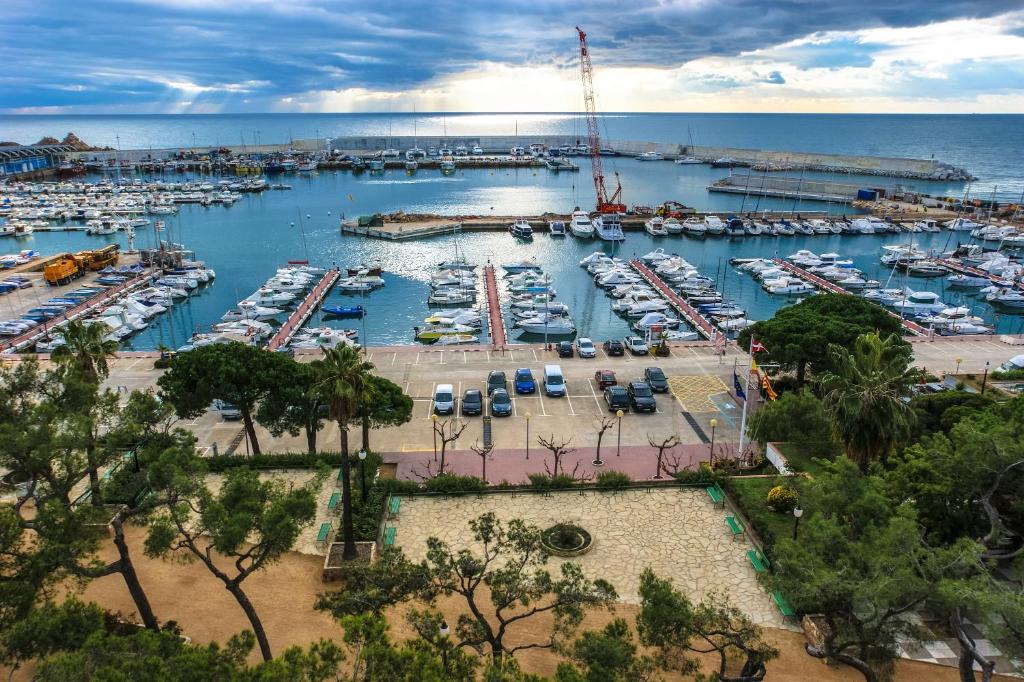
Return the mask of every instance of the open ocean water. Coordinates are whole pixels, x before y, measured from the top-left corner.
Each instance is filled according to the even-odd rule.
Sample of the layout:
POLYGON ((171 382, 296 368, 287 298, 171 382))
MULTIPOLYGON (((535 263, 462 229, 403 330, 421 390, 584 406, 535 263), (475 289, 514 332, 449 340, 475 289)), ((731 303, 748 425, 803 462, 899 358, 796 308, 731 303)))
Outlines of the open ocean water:
MULTIPOLYGON (((185 205, 176 216, 163 216, 174 241, 183 242, 218 272, 216 281, 130 340, 129 347, 143 349, 184 344, 192 332, 206 329, 291 259, 307 259, 323 266, 371 263, 384 267, 387 286, 364 297, 330 293, 329 304, 361 303, 370 311, 362 324, 348 319, 329 323, 333 326, 365 327, 365 341, 374 345, 411 343, 413 330, 430 312, 426 303, 430 269, 454 254, 454 236, 396 243, 340 235, 340 217, 397 211, 459 215, 535 215, 547 211, 568 213, 576 206, 591 208, 595 198, 586 163, 580 173, 550 173, 543 169, 473 169, 443 178, 437 170, 389 171, 383 176, 332 171, 278 177, 294 189, 245 195, 231 207, 185 205)), ((688 127, 696 144, 706 144, 927 158, 931 156, 964 167, 980 177, 971 193, 998 185, 998 195, 1016 199, 1024 187, 1018 163, 1024 155, 1024 116, 894 116, 623 114, 603 117, 611 138, 686 142, 688 127)), ((92 144, 113 144, 118 136, 122 148, 191 145, 193 131, 198 144, 233 144, 231 138, 265 143, 337 135, 412 134, 412 115, 224 115, 220 116, 152 116, 0 117, 0 138, 32 143, 44 135, 62 136, 71 130, 92 144)), ((923 248, 950 249, 967 234, 944 232, 938 234, 690 239, 682 235, 658 238, 635 232, 613 250, 625 258, 660 247, 681 254, 708 276, 717 277, 726 297, 746 308, 751 319, 764 319, 792 299, 768 296, 751 277, 736 272, 727 262, 730 257, 785 256, 801 249, 840 253, 873 278, 887 282, 891 274, 877 262, 881 245, 913 240, 923 248)), ((457 245, 472 261, 500 263, 532 256, 552 275, 559 299, 569 306, 580 332, 599 340, 628 334, 627 322, 610 310, 611 299, 595 287, 578 260, 595 250, 613 251, 607 244, 537 235, 532 244, 519 244, 507 232, 460 234, 457 245)), ((642 162, 620 158, 606 161, 621 174, 626 203, 653 205, 670 198, 698 208, 723 211, 790 210, 848 212, 848 207, 708 193, 705 187, 728 171, 706 167, 642 162)), ((570 114, 464 114, 416 116, 420 134, 509 134, 517 124, 520 135, 577 132, 580 118, 570 114)), ((114 241, 127 246, 125 235, 89 236, 81 232, 53 232, 0 242, 0 251, 32 248, 44 253, 92 248, 114 241)), ((969 306, 1004 332, 1021 333, 1024 315, 999 315, 982 300, 947 290, 944 301, 969 306)), ((896 274, 888 285, 942 291, 944 279, 906 279, 896 274)), ((963 195, 965 185, 905 181, 928 193, 963 195)), ((892 184, 888 178, 848 176, 850 183, 892 184)), ((138 229, 136 247, 152 245, 152 230, 138 229)), ((806 178, 834 176, 807 172, 806 178)))

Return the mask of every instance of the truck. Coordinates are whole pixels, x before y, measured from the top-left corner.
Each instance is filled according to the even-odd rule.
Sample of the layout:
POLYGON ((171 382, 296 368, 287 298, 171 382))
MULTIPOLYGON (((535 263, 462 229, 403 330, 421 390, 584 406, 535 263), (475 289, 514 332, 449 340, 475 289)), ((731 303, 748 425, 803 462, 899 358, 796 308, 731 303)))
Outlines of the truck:
POLYGON ((51 285, 56 286, 70 283, 74 279, 80 277, 84 274, 84 270, 80 267, 79 262, 75 257, 70 254, 65 254, 57 259, 51 261, 44 266, 44 279, 51 285))

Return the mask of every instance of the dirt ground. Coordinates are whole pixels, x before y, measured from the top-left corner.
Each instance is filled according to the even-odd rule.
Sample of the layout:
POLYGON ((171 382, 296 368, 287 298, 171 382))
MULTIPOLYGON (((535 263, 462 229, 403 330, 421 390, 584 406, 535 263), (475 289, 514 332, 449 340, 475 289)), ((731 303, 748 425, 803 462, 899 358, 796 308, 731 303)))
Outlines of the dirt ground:
MULTIPOLYGON (((248 627, 248 622, 235 601, 217 580, 200 564, 148 559, 142 553, 143 529, 130 528, 127 535, 136 566, 157 617, 162 621, 175 620, 194 642, 225 641, 230 635, 248 627)), ((312 608, 316 595, 330 588, 319 580, 322 558, 292 553, 265 571, 251 576, 243 585, 264 623, 274 652, 278 654, 290 645, 305 646, 320 638, 342 639, 340 627, 327 615, 312 608)), ((782 651, 780 658, 769 665, 769 679, 776 681, 854 682, 863 678, 849 668, 828 666, 803 652, 803 635, 782 630, 766 629, 767 638, 782 651)), ((85 589, 83 597, 126 615, 134 613, 132 602, 120 576, 114 575, 94 581, 85 589)), ((897 664, 895 680, 908 682, 922 680, 957 681, 956 670, 917 662, 901 661, 897 664)), ((544 650, 530 650, 517 655, 524 670, 545 675, 553 674, 561 657, 544 650)), ((587 629, 599 629, 612 618, 620 616, 632 622, 636 607, 620 604, 613 614, 603 611, 590 614, 582 626, 587 629)), ((531 629, 510 633, 511 644, 545 632, 549 622, 528 620, 531 629)), ((390 616, 393 634, 399 639, 412 635, 399 612, 390 616)), ((450 599, 438 605, 452 623, 459 612, 457 601, 450 599)), ((24 669, 12 679, 30 680, 30 669, 24 669)), ((114 557, 113 547, 104 549, 104 558, 114 557)), ((259 658, 254 651, 253 662, 259 658)))

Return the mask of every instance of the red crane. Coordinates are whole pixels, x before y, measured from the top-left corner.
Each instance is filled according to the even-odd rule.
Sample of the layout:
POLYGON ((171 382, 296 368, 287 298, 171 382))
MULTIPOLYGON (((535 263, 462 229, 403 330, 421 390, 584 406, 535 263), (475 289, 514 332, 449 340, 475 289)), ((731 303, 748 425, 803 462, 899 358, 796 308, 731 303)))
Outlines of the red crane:
POLYGON ((604 214, 611 213, 625 213, 626 207, 621 201, 622 188, 617 171, 615 175, 617 188, 612 195, 608 196, 605 186, 604 175, 600 153, 600 140, 592 78, 592 67, 585 33, 577 26, 580 45, 580 59, 589 142, 589 152, 591 159, 593 180, 597 196, 597 211, 604 214))

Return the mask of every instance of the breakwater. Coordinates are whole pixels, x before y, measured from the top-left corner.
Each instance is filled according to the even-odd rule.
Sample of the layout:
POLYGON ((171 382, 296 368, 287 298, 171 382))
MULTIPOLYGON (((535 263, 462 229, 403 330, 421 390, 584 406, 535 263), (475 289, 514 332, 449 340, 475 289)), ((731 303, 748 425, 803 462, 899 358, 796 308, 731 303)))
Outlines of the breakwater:
MULTIPOLYGON (((934 159, 921 159, 727 147, 610 139, 601 143, 611 153, 626 156, 638 156, 649 151, 661 154, 667 163, 687 155, 708 163, 730 158, 735 165, 770 171, 807 170, 834 173, 850 173, 912 179, 954 181, 976 179, 968 171, 934 159)), ((223 145, 218 149, 226 149, 235 154, 256 155, 292 152, 311 154, 336 152, 372 156, 386 149, 435 148, 480 147, 485 154, 508 154, 513 147, 529 147, 532 143, 550 148, 575 147, 588 143, 585 137, 569 135, 480 136, 352 136, 295 140, 285 144, 243 145, 223 145)), ((191 154, 207 154, 215 147, 179 147, 175 148, 110 151, 71 152, 67 158, 82 160, 118 160, 134 164, 157 158, 169 158, 191 154)))

